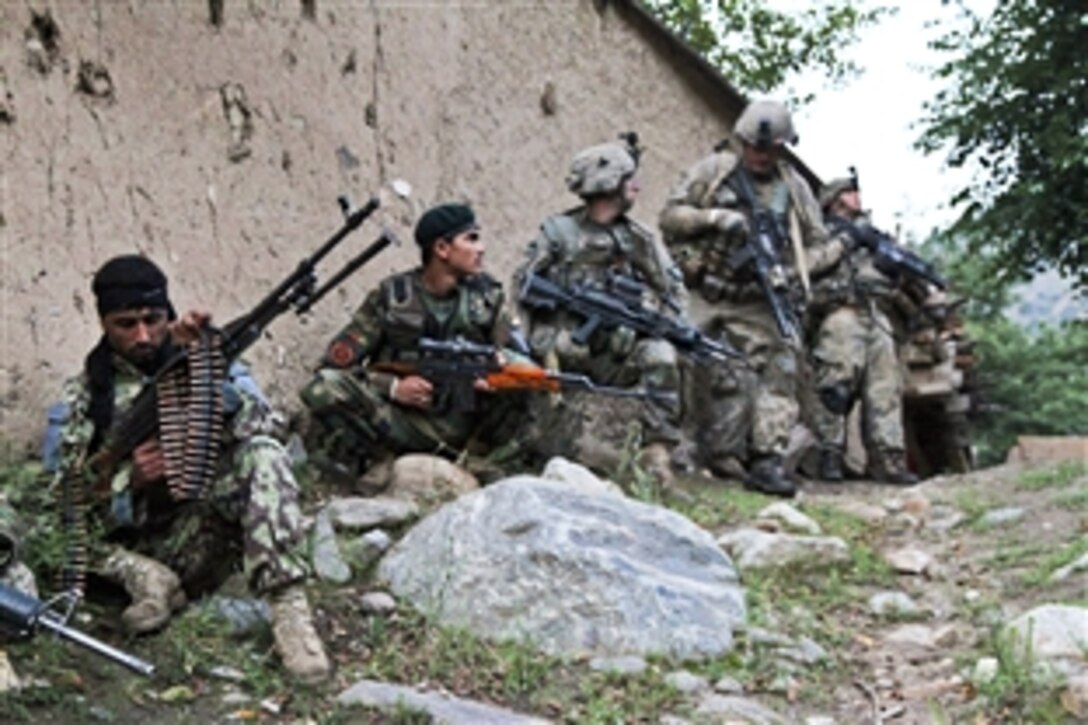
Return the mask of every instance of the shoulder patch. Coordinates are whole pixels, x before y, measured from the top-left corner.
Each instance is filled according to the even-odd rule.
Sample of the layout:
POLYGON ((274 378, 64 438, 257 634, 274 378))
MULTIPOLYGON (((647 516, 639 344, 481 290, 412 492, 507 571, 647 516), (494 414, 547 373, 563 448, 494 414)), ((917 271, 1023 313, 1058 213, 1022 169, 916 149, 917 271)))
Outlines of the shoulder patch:
POLYGON ((341 335, 332 341, 327 349, 325 357, 327 362, 331 365, 338 368, 349 368, 361 361, 362 353, 361 346, 350 335, 341 335))

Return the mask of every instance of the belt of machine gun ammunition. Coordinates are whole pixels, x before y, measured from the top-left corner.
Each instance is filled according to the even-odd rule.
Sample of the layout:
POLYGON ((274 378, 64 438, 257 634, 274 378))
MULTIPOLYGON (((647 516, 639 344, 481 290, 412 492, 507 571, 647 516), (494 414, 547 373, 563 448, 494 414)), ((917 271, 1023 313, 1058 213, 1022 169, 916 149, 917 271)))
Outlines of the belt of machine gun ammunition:
POLYGON ((203 335, 189 346, 188 365, 166 375, 158 382, 157 395, 159 406, 160 438, 165 460, 167 486, 172 499, 181 502, 200 498, 215 474, 219 456, 223 427, 223 403, 222 384, 226 377, 226 361, 217 335, 203 335))

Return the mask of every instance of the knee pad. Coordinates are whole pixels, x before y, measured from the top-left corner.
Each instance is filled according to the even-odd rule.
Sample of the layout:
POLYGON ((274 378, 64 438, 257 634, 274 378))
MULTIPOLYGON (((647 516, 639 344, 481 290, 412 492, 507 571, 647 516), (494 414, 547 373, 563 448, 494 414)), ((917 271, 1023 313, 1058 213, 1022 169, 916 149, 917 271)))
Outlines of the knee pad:
POLYGON ((845 383, 840 382, 828 387, 820 388, 819 395, 821 401, 827 410, 837 415, 844 415, 849 412, 853 402, 853 398, 849 386, 845 383))

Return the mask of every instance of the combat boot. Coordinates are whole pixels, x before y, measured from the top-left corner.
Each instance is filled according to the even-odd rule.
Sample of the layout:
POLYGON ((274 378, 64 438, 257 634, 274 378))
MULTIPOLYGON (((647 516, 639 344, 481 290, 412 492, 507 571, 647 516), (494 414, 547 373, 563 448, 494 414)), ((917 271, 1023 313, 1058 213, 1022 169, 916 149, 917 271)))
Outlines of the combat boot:
POLYGON ((844 478, 843 466, 844 467, 843 453, 838 447, 825 447, 820 450, 819 460, 818 475, 819 480, 827 482, 842 482, 844 478))
POLYGON ((179 577, 167 566, 149 557, 118 548, 107 558, 102 571, 103 575, 121 584, 132 599, 131 603, 122 613, 122 621, 129 633, 138 634, 154 631, 164 626, 173 612, 184 607, 187 602, 179 577))
POLYGON ((919 482, 919 477, 909 470, 906 464, 904 451, 892 450, 884 450, 874 453, 871 469, 874 480, 879 482, 897 485, 912 485, 919 482))
POLYGON ((675 489, 675 478, 671 468, 671 456, 665 444, 658 442, 647 445, 640 453, 638 459, 639 465, 656 480, 662 490, 675 489))
POLYGON ((745 481, 745 486, 750 489, 771 495, 786 497, 793 497, 796 493, 796 485, 785 475, 781 456, 775 455, 768 455, 757 459, 751 466, 745 481))
POLYGON ((305 592, 301 585, 292 585, 274 595, 271 602, 272 624, 275 646, 286 670, 303 684, 316 684, 329 676, 330 666, 322 641, 316 631, 310 606, 305 592))

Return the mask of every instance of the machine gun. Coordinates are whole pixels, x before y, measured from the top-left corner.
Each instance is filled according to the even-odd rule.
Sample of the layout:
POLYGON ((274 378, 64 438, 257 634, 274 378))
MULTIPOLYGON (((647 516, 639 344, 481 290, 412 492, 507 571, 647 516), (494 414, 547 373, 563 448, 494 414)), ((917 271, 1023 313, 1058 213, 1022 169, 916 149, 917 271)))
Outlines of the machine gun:
POLYGON ((519 302, 528 309, 551 312, 562 309, 580 316, 585 321, 571 336, 576 343, 586 346, 597 329, 611 330, 624 326, 645 337, 667 340, 680 352, 703 361, 723 361, 729 358, 742 359, 742 354, 727 343, 708 337, 693 325, 645 307, 642 302, 645 287, 640 281, 626 275, 612 274, 603 286, 580 284, 566 288, 530 271, 525 276, 519 294, 519 302))
POLYGON ((377 372, 391 373, 399 376, 418 375, 430 381, 434 387, 434 408, 443 412, 468 412, 477 409, 476 393, 478 381, 482 381, 491 392, 536 391, 559 392, 566 389, 582 390, 590 393, 632 398, 677 401, 675 392, 598 385, 585 375, 547 370, 532 363, 519 361, 503 362, 495 346, 471 342, 459 337, 447 342, 424 337, 419 340, 420 359, 413 361, 392 361, 373 363, 368 369, 377 372))
POLYGON ((751 228, 744 245, 729 257, 728 264, 734 273, 739 275, 750 274, 758 284, 771 309, 780 337, 797 346, 801 346, 800 325, 790 300, 791 293, 788 276, 778 251, 787 246, 788 236, 772 210, 760 207, 747 173, 742 167, 736 175, 739 180, 739 189, 741 196, 751 209, 751 228))
POLYGON ((870 251, 875 267, 891 277, 897 277, 901 274, 929 283, 942 290, 947 290, 948 282, 936 269, 933 265, 899 244, 889 235, 872 227, 860 227, 845 219, 836 218, 832 224, 845 230, 856 242, 870 251))
POLYGON ((85 633, 66 625, 64 617, 53 608, 53 604, 43 602, 9 585, 0 583, 0 627, 10 634, 20 637, 31 637, 41 630, 45 629, 145 676, 151 676, 155 671, 154 665, 103 642, 85 633))

